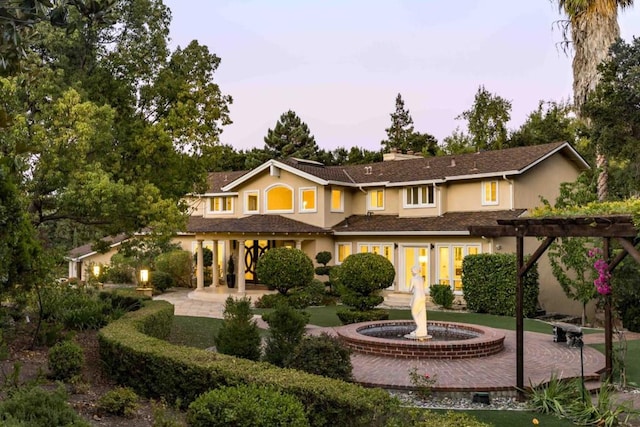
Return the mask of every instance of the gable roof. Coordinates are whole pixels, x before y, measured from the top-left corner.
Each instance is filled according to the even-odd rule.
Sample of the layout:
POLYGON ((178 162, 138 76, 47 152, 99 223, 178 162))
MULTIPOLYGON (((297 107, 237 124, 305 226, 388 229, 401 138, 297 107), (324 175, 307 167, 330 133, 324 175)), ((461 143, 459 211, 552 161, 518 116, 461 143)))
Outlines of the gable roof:
POLYGON ((270 234, 275 233, 312 233, 331 234, 331 230, 326 229, 294 220, 278 215, 252 215, 239 218, 205 218, 201 216, 195 217, 190 217, 187 226, 187 232, 192 233, 206 232, 211 233, 266 233, 270 234))
POLYGON ((352 187, 375 186, 398 186, 422 183, 441 183, 451 181, 523 174, 541 162, 556 154, 564 156, 574 163, 579 170, 587 170, 590 166, 578 152, 567 142, 557 142, 547 144, 456 155, 409 159, 397 161, 392 160, 362 165, 326 166, 313 162, 291 158, 268 161, 251 171, 216 173, 210 175, 211 185, 210 192, 231 192, 240 185, 268 169, 277 168, 285 170, 321 185, 333 184, 352 187))
MULTIPOLYGON (((79 261, 87 257, 97 254, 97 251, 93 250, 93 243, 88 243, 72 249, 67 253, 67 258, 73 261, 79 261)), ((121 233, 115 236, 108 236, 102 239, 104 241, 109 244, 110 249, 120 245, 123 241, 127 240, 130 236, 124 233, 121 233)))
POLYGON ((396 215, 352 215, 333 227, 333 235, 383 235, 387 234, 398 235, 469 235, 468 227, 473 226, 495 225, 498 219, 517 219, 527 210, 521 209, 515 210, 460 212, 448 212, 441 216, 423 217, 400 217, 396 215))

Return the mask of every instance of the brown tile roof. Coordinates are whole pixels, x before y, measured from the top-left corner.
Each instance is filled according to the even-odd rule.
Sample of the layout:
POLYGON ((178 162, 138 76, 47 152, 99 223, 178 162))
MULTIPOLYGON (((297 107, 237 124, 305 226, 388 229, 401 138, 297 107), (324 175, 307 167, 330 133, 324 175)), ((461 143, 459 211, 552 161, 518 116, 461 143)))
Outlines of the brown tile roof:
POLYGON ((230 171, 226 172, 212 172, 208 174, 207 179, 207 192, 214 193, 221 193, 223 192, 221 188, 222 187, 241 177, 241 176, 250 171, 230 171))
MULTIPOLYGON (((85 256, 93 253, 97 251, 92 249, 93 243, 89 243, 72 249, 68 252, 67 257, 73 259, 85 256)), ((122 233, 115 236, 109 236, 101 239, 111 245, 116 245, 128 239, 130 237, 126 234, 122 233)))
POLYGON ((190 217, 187 226, 187 232, 196 233, 200 232, 253 233, 316 233, 331 234, 331 230, 326 229, 307 224, 278 215, 253 215, 240 218, 218 218, 190 217))
POLYGON ((474 225, 497 225, 497 219, 512 219, 517 218, 524 213, 526 209, 518 209, 514 210, 459 212, 448 212, 441 216, 427 217, 400 217, 396 215, 354 215, 347 218, 333 227, 334 234, 347 233, 364 233, 387 232, 403 233, 412 232, 445 232, 468 231, 468 227, 474 225))
POLYGON ((363 184, 379 182, 400 183, 405 182, 449 179, 468 175, 497 174, 513 171, 522 171, 539 160, 566 144, 566 148, 562 150, 566 155, 570 153, 569 145, 565 141, 547 144, 465 154, 411 159, 396 161, 387 161, 361 165, 333 166, 326 167, 314 165, 292 159, 287 159, 282 162, 319 178, 331 181, 352 182, 363 184), (367 173, 365 167, 371 167, 371 174, 367 173))

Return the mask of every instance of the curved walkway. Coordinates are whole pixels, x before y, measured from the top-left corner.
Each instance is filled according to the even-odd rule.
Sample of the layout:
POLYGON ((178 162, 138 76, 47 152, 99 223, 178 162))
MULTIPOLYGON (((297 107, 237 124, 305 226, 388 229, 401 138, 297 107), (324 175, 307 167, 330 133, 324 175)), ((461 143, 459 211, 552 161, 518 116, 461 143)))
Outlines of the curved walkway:
MULTIPOLYGON (((516 348, 514 331, 505 331, 505 350, 496 355, 472 359, 448 360, 426 360, 398 359, 370 356, 356 353, 352 354, 353 372, 356 381, 365 385, 401 389, 412 388, 408 372, 415 367, 422 374, 427 374, 437 379, 435 390, 451 392, 474 391, 488 391, 512 394, 516 383, 516 348)), ((567 346, 565 343, 554 343, 551 335, 529 332, 525 332, 524 367, 525 385, 536 384, 548 381, 552 374, 564 378, 581 376, 580 349, 567 346)), ((239 297, 225 288, 217 289, 205 288, 204 292, 182 289, 171 291, 154 298, 168 301, 174 305, 176 315, 187 316, 223 318, 224 302, 229 295, 239 297)), ((605 359, 603 354, 588 346, 583 347, 584 374, 587 379, 598 378, 598 373, 605 368, 605 359)), ((585 343, 604 342, 604 334, 585 334, 585 343)), ((335 334, 334 328, 327 328, 308 326, 309 333, 318 334, 324 332, 335 334)), ((252 298, 262 295, 265 291, 248 291, 246 295, 252 298)), ((259 316, 255 316, 261 328, 266 326, 259 316)), ((631 334, 627 339, 638 338, 637 334, 631 334)))

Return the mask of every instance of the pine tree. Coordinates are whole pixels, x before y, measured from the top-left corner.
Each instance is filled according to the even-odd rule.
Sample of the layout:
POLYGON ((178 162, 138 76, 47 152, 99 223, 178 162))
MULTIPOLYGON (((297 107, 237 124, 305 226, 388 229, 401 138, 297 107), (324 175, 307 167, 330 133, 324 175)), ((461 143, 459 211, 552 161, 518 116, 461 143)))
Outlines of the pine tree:
POLYGON ((387 133, 388 139, 381 141, 384 151, 390 151, 391 148, 396 148, 403 151, 410 149, 409 145, 409 141, 414 132, 413 121, 408 109, 405 109, 404 102, 400 93, 398 93, 395 103, 395 112, 390 114, 391 118, 391 126, 385 130, 387 133))
POLYGON ((267 135, 264 139, 265 145, 265 150, 271 158, 279 158, 294 157, 311 160, 318 160, 318 154, 319 150, 314 137, 310 132, 308 125, 301 120, 294 111, 290 110, 281 115, 273 130, 269 129, 267 135))

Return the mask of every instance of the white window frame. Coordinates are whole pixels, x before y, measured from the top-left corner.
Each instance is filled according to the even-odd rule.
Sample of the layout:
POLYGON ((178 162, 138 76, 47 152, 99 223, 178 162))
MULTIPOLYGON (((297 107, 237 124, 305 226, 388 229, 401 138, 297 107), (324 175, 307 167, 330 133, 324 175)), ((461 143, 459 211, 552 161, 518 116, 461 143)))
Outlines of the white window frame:
POLYGON ((226 195, 221 195, 217 196, 213 196, 209 198, 209 202, 207 208, 207 213, 219 215, 220 214, 233 214, 234 212, 235 205, 234 201, 234 197, 226 195), (212 209, 212 204, 214 199, 221 198, 224 206, 226 206, 226 199, 231 199, 231 210, 216 210, 212 209))
POLYGON ((371 211, 375 211, 373 210, 379 211, 384 210, 385 200, 385 190, 386 189, 383 188, 379 189, 372 189, 367 192, 367 209, 371 211), (373 193, 374 192, 382 192, 382 206, 380 207, 375 206, 371 206, 371 200, 373 193))
POLYGON ((441 284, 440 269, 441 262, 440 255, 440 249, 446 246, 449 250, 449 277, 447 280, 449 281, 449 285, 455 295, 462 295, 462 291, 456 291, 454 283, 455 277, 453 247, 463 247, 463 260, 469 253, 469 247, 479 248, 477 254, 482 254, 482 245, 478 243, 446 243, 444 244, 437 244, 435 250, 436 250, 435 257, 436 257, 435 270, 436 275, 435 282, 437 284, 441 284))
POLYGON ((485 181, 482 181, 481 190, 481 195, 482 205, 485 206, 494 206, 499 204, 499 181, 497 180, 489 180, 485 181), (486 186, 492 184, 490 183, 495 183, 496 189, 496 199, 495 201, 489 200, 487 200, 486 195, 486 186))
POLYGON ((415 186, 405 187, 403 193, 403 207, 410 209, 414 208, 435 207, 436 205, 436 194, 435 185, 430 184, 428 185, 415 186), (427 189, 427 200, 428 198, 429 189, 431 189, 433 196, 433 202, 429 203, 428 201, 422 200, 422 191, 420 191, 419 196, 419 202, 416 204, 408 203, 407 201, 408 195, 410 190, 416 188, 420 190, 426 187, 427 189))
POLYGON ((360 250, 361 246, 367 246, 368 250, 368 253, 373 253, 372 247, 378 246, 380 250, 380 255, 385 256, 382 255, 384 251, 384 247, 389 247, 391 250, 391 259, 389 260, 395 267, 395 261, 394 244, 389 242, 384 243, 380 242, 357 242, 356 245, 356 253, 363 253, 360 250))
POLYGON ((344 189, 340 188, 331 188, 330 197, 330 212, 337 212, 341 213, 344 212, 344 199, 345 193, 344 189), (340 207, 338 208, 334 208, 333 203, 333 191, 339 191, 340 193, 340 207))
POLYGON ((258 190, 248 190, 243 193, 244 203, 244 213, 247 214, 259 214, 260 212, 260 191, 258 190), (248 202, 250 194, 251 195, 256 195, 257 199, 256 206, 256 210, 249 210, 249 206, 248 202))
POLYGON ((349 248, 349 255, 351 255, 354 253, 353 250, 353 243, 351 242, 337 242, 335 245, 335 263, 336 265, 340 265, 343 261, 339 261, 339 248, 342 246, 348 246, 349 248))
POLYGON ((317 187, 299 187, 299 212, 304 213, 316 213, 318 210, 317 187), (312 191, 314 199, 314 209, 304 209, 304 199, 303 194, 307 191, 312 191))
POLYGON ((264 206, 263 208, 265 213, 271 213, 269 214, 278 213, 294 213, 295 201, 295 194, 294 189, 290 186, 286 184, 282 183, 277 183, 269 186, 264 189, 264 206), (268 193, 272 190, 279 187, 287 188, 291 193, 291 209, 277 210, 268 210, 268 193))

